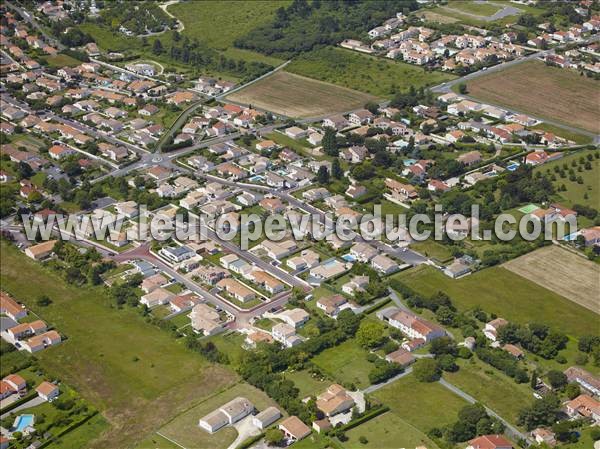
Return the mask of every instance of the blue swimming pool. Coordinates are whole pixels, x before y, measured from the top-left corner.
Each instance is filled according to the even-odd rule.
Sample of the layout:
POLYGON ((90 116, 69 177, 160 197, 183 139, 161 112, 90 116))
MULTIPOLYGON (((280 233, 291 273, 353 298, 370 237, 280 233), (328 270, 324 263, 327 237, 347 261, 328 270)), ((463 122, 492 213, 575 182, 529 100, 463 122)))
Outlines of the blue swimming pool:
POLYGON ((26 415, 21 415, 16 418, 14 428, 15 426, 15 431, 22 432, 26 428, 33 425, 34 423, 34 415, 28 414, 26 415))
POLYGON ((506 167, 507 169, 508 170, 512 172, 516 170, 519 166, 521 164, 516 163, 512 163, 506 167))
POLYGON ((341 257, 341 258, 348 262, 356 262, 356 260, 357 260, 355 256, 351 254, 346 254, 342 256, 341 257))
POLYGON ((264 177, 260 175, 255 175, 251 177, 250 176, 249 181, 256 182, 260 182, 264 180, 264 177))

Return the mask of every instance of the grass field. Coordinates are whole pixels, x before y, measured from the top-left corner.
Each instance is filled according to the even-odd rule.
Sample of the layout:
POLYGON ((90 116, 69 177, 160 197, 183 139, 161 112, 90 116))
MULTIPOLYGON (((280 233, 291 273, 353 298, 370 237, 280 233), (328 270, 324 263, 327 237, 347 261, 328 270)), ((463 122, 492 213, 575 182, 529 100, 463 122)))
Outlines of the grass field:
POLYGON ((429 257, 433 257, 442 263, 452 260, 452 255, 448 246, 444 245, 433 240, 428 240, 421 242, 417 242, 410 245, 410 247, 416 251, 421 253, 429 257))
POLYGON ((422 294, 431 295, 439 291, 447 293, 458 308, 462 310, 480 306, 488 313, 494 313, 508 320, 523 324, 531 322, 540 322, 556 328, 572 336, 578 336, 598 333, 598 317, 583 307, 502 267, 492 267, 462 278, 453 280, 431 267, 422 266, 401 273, 398 277, 411 287, 422 294))
POLYGON ((242 396, 250 400, 258 410, 263 410, 269 406, 278 406, 265 393, 245 383, 239 383, 214 395, 179 415, 159 430, 160 434, 187 448, 202 449, 213 449, 226 448, 235 439, 237 434, 236 430, 230 427, 223 428, 212 434, 201 429, 198 425, 199 419, 235 397, 242 396))
POLYGON ((468 403, 438 383, 421 383, 414 376, 410 375, 402 378, 376 391, 373 396, 384 404, 388 405, 394 414, 423 433, 427 432, 434 427, 441 427, 456 421, 458 411, 468 403))
POLYGON ((212 0, 194 2, 182 2, 168 6, 168 11, 182 21, 185 27, 183 34, 191 38, 196 38, 214 48, 223 50, 232 46, 235 40, 258 26, 267 22, 271 19, 278 8, 287 6, 292 1, 286 0, 257 0, 250 2, 212 0))
POLYGON ((321 380, 312 376, 309 371, 303 370, 288 372, 285 373, 285 378, 291 380, 300 391, 300 397, 303 398, 310 395, 315 396, 326 390, 331 383, 326 380, 321 380))
POLYGON ((411 86, 418 88, 423 86, 436 85, 455 77, 452 75, 440 72, 427 72, 423 69, 414 65, 362 54, 346 49, 330 47, 303 54, 293 60, 286 68, 290 72, 360 91, 379 97, 390 97, 393 93, 406 90, 411 86))
MULTIPOLYGON (((553 183, 557 190, 560 186, 565 185, 566 191, 555 192, 556 201, 563 203, 566 207, 571 207, 576 204, 584 204, 598 209, 600 202, 600 183, 598 183, 598 176, 600 169, 600 159, 592 159, 592 170, 586 170, 578 171, 579 163, 579 158, 583 156, 587 162, 587 155, 596 152, 593 150, 575 152, 561 159, 547 163, 533 170, 545 172, 549 170, 551 175, 554 174, 557 178, 553 183), (583 184, 579 184, 575 181, 569 180, 568 170, 575 170, 575 175, 583 177, 583 184), (567 164, 566 177, 562 178, 554 172, 554 167, 558 166, 562 168, 564 164, 567 164), (577 161, 578 167, 574 168, 571 164, 573 160, 577 161), (587 192, 588 199, 584 198, 587 192)), ((582 216, 578 218, 582 221, 582 216)))
POLYGON ((441 5, 432 9, 425 10, 419 14, 432 22, 445 23, 460 22, 465 25, 478 26, 484 26, 490 24, 503 25, 515 23, 520 15, 527 13, 535 16, 543 13, 543 9, 533 7, 520 4, 515 4, 501 1, 475 2, 468 0, 450 0, 447 5, 441 5), (507 6, 517 8, 521 11, 514 11, 510 15, 492 17, 497 13, 507 6))
POLYGON ((360 92, 307 78, 284 71, 279 71, 272 75, 228 96, 227 99, 271 111, 275 113, 293 117, 308 117, 324 115, 347 111, 359 108, 369 101, 375 98, 360 92))
POLYGON ((45 58, 47 62, 51 67, 55 67, 60 68, 66 66, 73 67, 81 64, 83 62, 68 55, 64 54, 58 54, 53 56, 48 56, 45 58))
POLYGON ((531 129, 537 130, 541 130, 555 134, 555 135, 574 142, 581 145, 584 145, 592 143, 593 139, 589 136, 584 135, 574 132, 565 129, 545 122, 539 124, 532 127, 531 129))
POLYGON ((546 66, 542 61, 529 61, 524 63, 512 66, 507 69, 491 73, 468 82, 468 91, 470 95, 478 99, 557 121, 579 128, 596 133, 600 133, 600 123, 598 119, 600 112, 599 82, 583 76, 576 71, 546 66))
POLYGON ((164 423, 167 418, 197 402, 212 392, 235 381, 237 377, 229 370, 208 364, 201 357, 186 350, 182 341, 176 341, 168 334, 149 324, 135 310, 126 308, 121 310, 113 308, 103 288, 76 287, 68 285, 53 272, 25 257, 5 241, 1 243, 1 285, 68 338, 60 345, 37 354, 42 366, 51 374, 64 380, 101 411, 112 427, 91 447, 128 447, 164 423), (34 304, 42 291, 54 301, 49 307, 40 308, 34 304))
POLYGON ((543 287, 547 288, 596 313, 600 312, 600 298, 597 294, 600 290, 600 266, 563 248, 552 245, 537 250, 507 262, 503 266, 507 269, 543 287))
POLYGON ((333 348, 327 349, 312 359, 313 363, 318 366, 331 377, 342 383, 354 383, 358 388, 363 388, 369 385, 368 374, 373 365, 366 360, 367 352, 353 339, 351 339, 333 348))
POLYGON ((393 449, 403 447, 409 448, 423 446, 430 448, 435 448, 439 447, 422 432, 410 424, 402 420, 394 413, 388 412, 377 417, 346 432, 348 440, 342 444, 345 449, 357 449, 361 448, 372 449, 393 449), (360 436, 365 436, 368 441, 365 445, 359 441, 360 436))
POLYGON ((99 436, 103 432, 109 428, 109 424, 99 413, 82 425, 63 436, 62 436, 56 441, 48 446, 49 449, 79 449, 85 446, 91 441, 99 436))
POLYGON ((534 400, 528 383, 518 384, 512 379, 474 357, 468 360, 459 360, 460 369, 454 373, 444 373, 444 378, 490 408, 513 424, 515 424, 520 410, 529 402, 534 400))

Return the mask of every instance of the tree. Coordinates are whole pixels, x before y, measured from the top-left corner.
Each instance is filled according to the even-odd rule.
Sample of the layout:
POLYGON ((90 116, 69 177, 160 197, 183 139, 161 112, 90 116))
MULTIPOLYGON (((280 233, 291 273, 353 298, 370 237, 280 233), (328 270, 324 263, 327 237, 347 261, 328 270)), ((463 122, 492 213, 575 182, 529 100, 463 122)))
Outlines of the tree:
POLYGON ((356 334, 356 338, 358 343, 362 346, 366 348, 373 348, 378 346, 382 344, 384 339, 384 332, 385 328, 383 324, 375 321, 363 321, 360 325, 356 334))
POLYGON ((433 359, 426 358, 424 359, 419 359, 414 366, 413 371, 416 378, 421 382, 433 382, 438 381, 441 377, 441 369, 437 361, 433 359))
POLYGON ((265 434, 265 439, 269 445, 273 445, 278 446, 283 442, 284 438, 284 433, 279 429, 274 428, 272 429, 268 429, 265 434))
POLYGON ((317 174, 317 181, 321 184, 328 184, 329 180, 329 172, 327 168, 327 167, 323 166, 320 166, 318 171, 317 174))
POLYGON ((163 51, 163 47, 161 42, 160 39, 156 39, 154 42, 152 52, 156 55, 160 55, 163 51))
POLYGON ((335 130, 331 128, 326 128, 323 136, 322 143, 321 141, 323 150, 326 154, 330 156, 337 157, 338 155, 338 150, 335 130))
POLYGON ((547 373, 547 376, 551 386, 556 389, 560 389, 564 387, 568 383, 567 377, 563 372, 556 370, 552 370, 547 373))
POLYGON ((343 170, 341 167, 340 162, 338 158, 335 158, 332 163, 332 176, 337 179, 341 179, 343 176, 343 170))
POLYGON ((462 94, 467 94, 468 90, 467 85, 466 83, 460 83, 458 86, 459 93, 462 94))
POLYGON ((576 383, 571 383, 566 386, 565 391, 566 396, 571 400, 575 399, 575 398, 581 394, 581 390, 580 386, 576 383))
POLYGON ((518 419, 518 424, 525 426, 529 430, 533 429, 536 427, 546 425, 551 425, 555 422, 560 409, 561 402, 558 396, 552 393, 551 393, 535 401, 530 405, 524 408, 519 412, 518 419))
POLYGON ((36 303, 38 306, 45 307, 51 304, 52 302, 52 300, 46 295, 42 295, 37 299, 36 303))
POLYGON ((372 114, 377 114, 379 110, 379 105, 375 102, 371 101, 365 104, 365 109, 369 110, 372 114))

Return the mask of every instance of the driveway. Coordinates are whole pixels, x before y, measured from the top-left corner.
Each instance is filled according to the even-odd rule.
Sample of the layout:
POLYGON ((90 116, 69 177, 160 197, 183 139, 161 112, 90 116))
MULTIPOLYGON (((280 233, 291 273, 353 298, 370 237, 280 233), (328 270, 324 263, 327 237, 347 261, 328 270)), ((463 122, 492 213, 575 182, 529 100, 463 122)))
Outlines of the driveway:
POLYGON ((38 396, 29 401, 17 407, 12 410, 1 415, 0 414, 0 419, 4 419, 9 416, 23 410, 37 406, 42 404, 46 401, 45 400, 38 396))
POLYGON ((261 430, 254 425, 252 421, 253 416, 250 415, 233 425, 236 430, 238 434, 235 440, 229 445, 228 449, 235 449, 243 441, 252 436, 260 434, 261 430))

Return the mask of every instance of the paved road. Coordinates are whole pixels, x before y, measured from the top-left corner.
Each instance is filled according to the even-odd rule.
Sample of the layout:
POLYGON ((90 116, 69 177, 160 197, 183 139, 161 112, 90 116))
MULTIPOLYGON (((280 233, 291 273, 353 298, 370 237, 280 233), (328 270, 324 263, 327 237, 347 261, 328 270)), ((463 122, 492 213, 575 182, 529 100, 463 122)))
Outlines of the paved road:
POLYGON ((372 385, 361 391, 365 394, 373 393, 374 392, 394 382, 399 379, 404 377, 407 375, 411 374, 413 369, 412 367, 408 367, 406 370, 399 374, 389 379, 385 382, 378 384, 372 385))
MULTIPOLYGON (((522 439, 532 443, 531 439, 528 435, 524 433, 519 430, 506 420, 494 411, 488 407, 484 406, 488 414, 496 418, 502 422, 506 427, 506 431, 508 435, 513 437, 517 439, 522 439)), ((474 398, 463 391, 459 388, 442 378, 438 381, 443 386, 464 399, 468 402, 472 404, 479 402, 474 398)))
POLYGON ((45 400, 38 396, 36 396, 30 400, 1 415, 0 418, 2 420, 11 415, 23 410, 43 404, 45 400))

